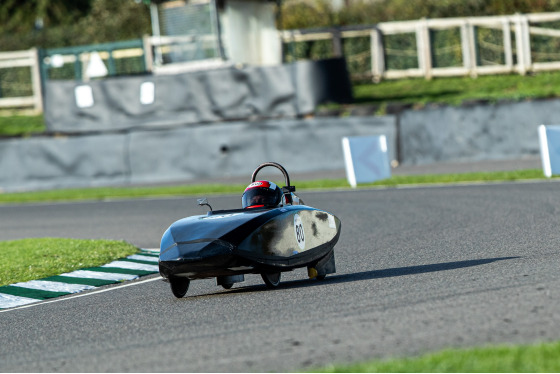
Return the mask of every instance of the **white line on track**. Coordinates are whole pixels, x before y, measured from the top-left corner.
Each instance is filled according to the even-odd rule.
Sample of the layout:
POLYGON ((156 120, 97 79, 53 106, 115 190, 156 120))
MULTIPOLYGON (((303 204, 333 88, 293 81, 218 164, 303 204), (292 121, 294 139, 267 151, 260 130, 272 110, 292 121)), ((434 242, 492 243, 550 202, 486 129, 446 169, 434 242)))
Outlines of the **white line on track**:
POLYGON ((36 303, 21 306, 9 309, 1 310, 0 309, 0 313, 3 313, 17 310, 22 309, 30 308, 41 305, 69 300, 81 297, 85 297, 93 295, 110 291, 116 290, 127 287, 141 284, 163 279, 160 276, 150 279, 132 282, 99 290, 95 291, 81 293, 74 295, 60 298, 56 298, 51 300, 41 300, 36 303))

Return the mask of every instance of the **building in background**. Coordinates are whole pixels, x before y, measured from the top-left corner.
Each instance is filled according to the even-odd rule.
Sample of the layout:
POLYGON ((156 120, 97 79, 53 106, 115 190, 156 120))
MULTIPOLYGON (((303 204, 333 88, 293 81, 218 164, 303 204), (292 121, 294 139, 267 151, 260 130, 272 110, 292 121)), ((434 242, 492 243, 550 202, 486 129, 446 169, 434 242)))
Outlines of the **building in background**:
POLYGON ((281 43, 276 25, 277 1, 263 0, 175 0, 151 2, 150 6, 153 32, 152 43, 154 53, 153 66, 154 73, 173 73, 184 71, 206 69, 230 64, 267 65, 282 64, 281 43))

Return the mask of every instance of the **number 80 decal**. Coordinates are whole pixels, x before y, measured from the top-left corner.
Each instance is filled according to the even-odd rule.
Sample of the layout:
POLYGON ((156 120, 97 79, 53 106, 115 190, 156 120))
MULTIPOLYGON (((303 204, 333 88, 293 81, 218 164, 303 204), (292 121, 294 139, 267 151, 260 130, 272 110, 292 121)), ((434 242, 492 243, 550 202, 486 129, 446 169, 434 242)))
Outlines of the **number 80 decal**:
POLYGON ((300 216, 296 213, 294 216, 294 224, 295 236, 299 247, 302 251, 305 247, 305 235, 303 225, 300 216))

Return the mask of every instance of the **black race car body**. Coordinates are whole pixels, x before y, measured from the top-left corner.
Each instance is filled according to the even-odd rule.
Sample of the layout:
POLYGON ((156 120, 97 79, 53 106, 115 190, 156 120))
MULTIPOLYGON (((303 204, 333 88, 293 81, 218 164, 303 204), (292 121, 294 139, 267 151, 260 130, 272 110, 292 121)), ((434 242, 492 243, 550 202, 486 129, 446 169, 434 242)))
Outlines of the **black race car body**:
MULTIPOLYGON (((174 222, 164 233, 161 241, 159 261, 159 270, 163 278, 171 283, 172 292, 178 297, 184 296, 190 280, 204 278, 216 277, 219 285, 229 288, 235 283, 244 280, 243 274, 256 273, 261 275, 269 287, 278 286, 280 273, 302 267, 308 267, 309 277, 321 279, 335 271, 334 254, 333 249, 339 238, 341 226, 340 220, 331 213, 304 205, 294 205, 299 199, 293 192, 294 188, 284 187, 284 194, 290 195, 282 200, 288 203, 272 208, 262 208, 210 211, 205 215, 191 216, 174 222)), ((273 163, 268 163, 260 166, 280 166, 273 163)), ((289 178, 283 169, 287 182, 289 186, 289 178)), ((253 175, 253 183, 256 175, 258 168, 253 175)))

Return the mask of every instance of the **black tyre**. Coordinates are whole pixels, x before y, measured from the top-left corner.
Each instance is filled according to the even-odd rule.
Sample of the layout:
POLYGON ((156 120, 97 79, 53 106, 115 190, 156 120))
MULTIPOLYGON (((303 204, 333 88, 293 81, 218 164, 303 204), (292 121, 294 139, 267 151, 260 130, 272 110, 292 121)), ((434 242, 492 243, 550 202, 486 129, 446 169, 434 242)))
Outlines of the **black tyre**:
POLYGON ((233 287, 233 283, 225 283, 227 284, 222 284, 222 287, 227 290, 231 289, 233 287))
POLYGON ((190 284, 190 280, 187 278, 170 278, 169 280, 170 282, 171 290, 173 294, 176 298, 180 298, 184 297, 188 290, 190 284))
POLYGON ((261 276, 263 280, 268 288, 275 288, 279 286, 281 277, 281 272, 276 272, 278 273, 261 273, 261 276))

